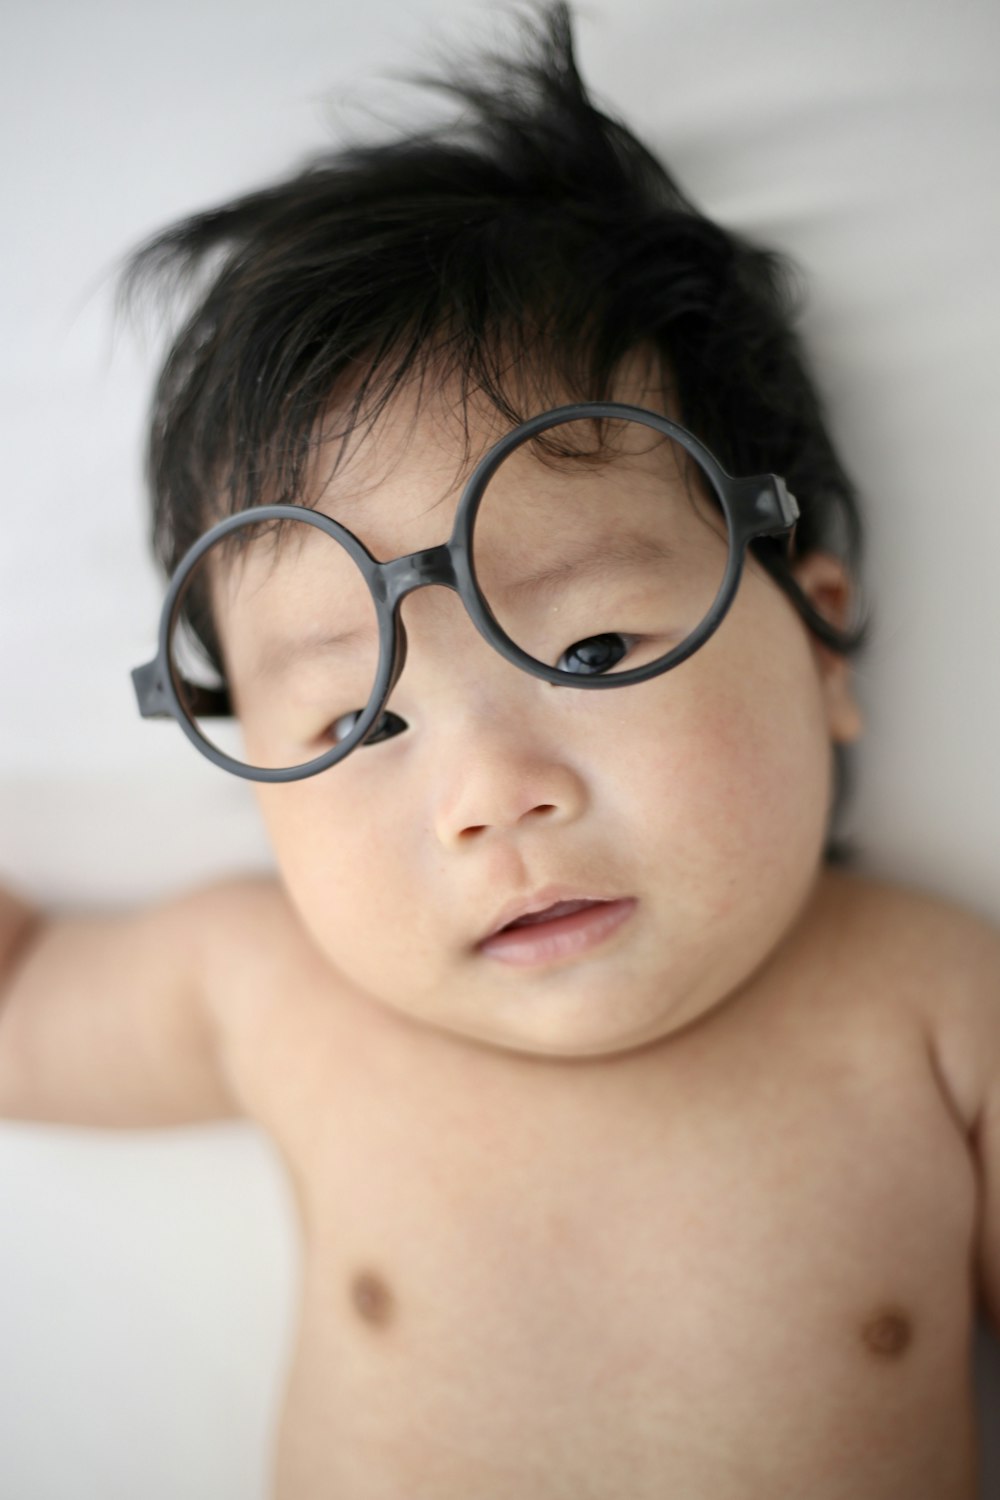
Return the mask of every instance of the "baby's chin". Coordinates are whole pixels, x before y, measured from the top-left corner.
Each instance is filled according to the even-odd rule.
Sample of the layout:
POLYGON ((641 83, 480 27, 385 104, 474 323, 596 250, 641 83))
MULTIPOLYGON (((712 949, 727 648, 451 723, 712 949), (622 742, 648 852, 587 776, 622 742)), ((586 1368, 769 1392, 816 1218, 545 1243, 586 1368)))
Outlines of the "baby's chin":
POLYGON ((387 1007, 417 1025, 462 1042, 516 1056, 564 1061, 609 1059, 665 1044, 692 1029, 733 998, 735 988, 709 969, 692 965, 689 973, 666 961, 658 971, 642 970, 639 965, 609 961, 572 965, 542 974, 502 975, 500 981, 444 986, 415 995, 404 990, 383 990, 379 997, 387 1007))

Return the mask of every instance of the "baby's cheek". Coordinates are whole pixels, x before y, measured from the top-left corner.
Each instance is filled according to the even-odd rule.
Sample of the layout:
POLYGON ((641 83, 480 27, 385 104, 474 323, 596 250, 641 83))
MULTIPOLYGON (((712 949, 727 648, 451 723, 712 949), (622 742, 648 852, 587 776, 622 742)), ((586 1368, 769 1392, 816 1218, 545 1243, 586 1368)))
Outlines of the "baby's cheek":
POLYGON ((796 892, 819 859, 825 818, 829 746, 800 735, 789 734, 752 714, 744 714, 741 723, 735 716, 720 732, 720 766, 729 766, 730 774, 722 773, 719 794, 726 811, 717 846, 724 860, 740 873, 738 898, 745 902, 749 883, 758 880, 762 899, 769 888, 777 892, 784 886, 796 892))
POLYGON ((369 851, 363 827, 339 803, 321 777, 258 791, 258 800, 283 883, 302 920, 319 947, 333 961, 340 959, 352 933, 364 940, 358 929, 359 915, 371 898, 366 889, 369 851))
POLYGON ((302 807, 287 811, 271 829, 276 856, 290 895, 316 945, 342 975, 365 990, 388 999, 412 986, 413 978, 428 969, 431 955, 426 929, 432 913, 415 876, 416 864, 403 855, 410 830, 400 826, 399 816, 389 807, 360 806, 331 795, 302 799, 302 807))
POLYGON ((794 902, 821 856, 829 796, 830 748, 807 705, 786 701, 775 712, 767 695, 749 701, 744 690, 720 684, 712 695, 703 694, 695 715, 675 723, 671 734, 664 736, 660 753, 660 840, 667 857, 677 859, 690 901, 710 921, 794 902))

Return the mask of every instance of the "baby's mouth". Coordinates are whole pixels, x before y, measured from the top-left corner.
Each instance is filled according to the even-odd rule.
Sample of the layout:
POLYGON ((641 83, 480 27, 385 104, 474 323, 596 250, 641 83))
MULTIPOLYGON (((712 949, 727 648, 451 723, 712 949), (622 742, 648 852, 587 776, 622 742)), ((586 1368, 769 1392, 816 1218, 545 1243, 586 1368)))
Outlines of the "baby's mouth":
POLYGON ((539 911, 527 913, 501 927, 498 932, 506 932, 522 927, 551 921, 593 906, 608 904, 604 902, 587 900, 558 901, 539 911))
POLYGON ((630 917, 637 904, 635 898, 570 898, 550 902, 545 906, 512 914, 476 945, 478 952, 505 963, 520 966, 532 966, 577 956, 602 943, 630 917))

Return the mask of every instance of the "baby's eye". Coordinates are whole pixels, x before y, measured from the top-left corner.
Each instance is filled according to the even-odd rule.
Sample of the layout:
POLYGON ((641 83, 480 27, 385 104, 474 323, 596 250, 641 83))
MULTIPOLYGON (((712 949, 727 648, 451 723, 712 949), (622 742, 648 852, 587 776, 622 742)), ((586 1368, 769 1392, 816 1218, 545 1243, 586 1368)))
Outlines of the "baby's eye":
POLYGON ((617 633, 605 633, 584 639, 574 644, 563 653, 556 665, 560 670, 584 675, 597 675, 610 670, 624 658, 629 649, 629 638, 617 633))
MULTIPOLYGON (((367 746, 395 736, 405 730, 409 726, 398 716, 388 710, 381 714, 363 741, 363 745, 367 746)), ((339 744, 348 737, 364 710, 355 710, 340 716, 331 725, 328 732, 331 739, 335 744, 339 744)))

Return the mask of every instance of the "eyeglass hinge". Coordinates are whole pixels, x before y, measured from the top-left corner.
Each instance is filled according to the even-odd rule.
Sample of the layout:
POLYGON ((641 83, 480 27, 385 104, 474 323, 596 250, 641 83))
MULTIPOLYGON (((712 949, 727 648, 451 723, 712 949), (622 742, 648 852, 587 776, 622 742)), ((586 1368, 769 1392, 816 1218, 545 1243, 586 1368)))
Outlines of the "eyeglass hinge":
POLYGON ((754 525, 754 535, 766 535, 775 532, 788 530, 800 517, 799 505, 781 477, 773 474, 765 474, 741 478, 737 482, 748 514, 754 525))
POLYGON ((141 716, 145 718, 160 718, 172 716, 169 701, 159 669, 158 661, 154 660, 132 670, 131 676, 141 716))

